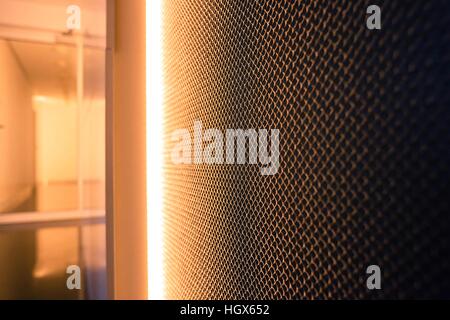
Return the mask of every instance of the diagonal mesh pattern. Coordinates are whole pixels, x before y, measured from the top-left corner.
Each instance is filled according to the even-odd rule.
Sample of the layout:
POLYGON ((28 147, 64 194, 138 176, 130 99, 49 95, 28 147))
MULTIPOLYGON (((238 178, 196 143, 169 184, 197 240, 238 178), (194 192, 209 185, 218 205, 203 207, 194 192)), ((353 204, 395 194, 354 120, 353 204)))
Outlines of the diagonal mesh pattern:
POLYGON ((365 26, 366 8, 373 1, 232 1, 170 0, 164 4, 165 140, 165 232, 166 290, 169 298, 210 299, 450 298, 450 202, 449 197, 450 93, 450 1, 377 1, 382 8, 382 31, 368 31, 365 26), (262 176, 255 165, 174 165, 170 159, 172 131, 181 128, 192 129, 195 120, 201 120, 206 128, 280 128, 280 168, 275 176, 262 176), (366 266, 378 264, 382 271, 382 290, 370 291, 366 288, 366 266))

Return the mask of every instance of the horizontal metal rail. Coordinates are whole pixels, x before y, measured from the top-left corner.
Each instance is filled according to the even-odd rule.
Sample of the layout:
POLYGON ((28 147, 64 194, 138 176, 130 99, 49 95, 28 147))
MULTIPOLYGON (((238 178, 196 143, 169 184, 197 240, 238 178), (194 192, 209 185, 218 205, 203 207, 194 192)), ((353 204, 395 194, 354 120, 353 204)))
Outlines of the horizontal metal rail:
POLYGON ((74 210, 75 211, 39 212, 9 213, 0 213, 0 231, 12 231, 23 228, 45 228, 50 227, 73 226, 96 224, 100 224, 105 222, 105 210, 81 210, 83 211, 74 210))

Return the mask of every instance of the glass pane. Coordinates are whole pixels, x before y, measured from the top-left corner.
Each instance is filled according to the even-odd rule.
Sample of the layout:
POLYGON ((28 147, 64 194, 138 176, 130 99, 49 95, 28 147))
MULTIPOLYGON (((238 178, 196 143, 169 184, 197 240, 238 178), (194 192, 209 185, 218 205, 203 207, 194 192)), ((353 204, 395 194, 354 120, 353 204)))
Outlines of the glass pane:
POLYGON ((1 0, 0 6, 0 106, 0 222, 0 298, 60 298, 93 299, 106 298, 106 268, 104 224, 105 206, 105 60, 106 4, 104 0, 1 0), (69 288, 66 281, 72 273, 66 273, 68 266, 78 266, 81 271, 81 288, 69 288))
POLYGON ((80 226, 66 226, 32 229, 17 228, 0 232, 0 299, 97 299, 106 298, 106 280, 104 252, 105 227, 103 223, 80 226), (66 285, 67 277, 66 268, 70 265, 79 265, 81 270, 81 290, 68 290, 66 285))

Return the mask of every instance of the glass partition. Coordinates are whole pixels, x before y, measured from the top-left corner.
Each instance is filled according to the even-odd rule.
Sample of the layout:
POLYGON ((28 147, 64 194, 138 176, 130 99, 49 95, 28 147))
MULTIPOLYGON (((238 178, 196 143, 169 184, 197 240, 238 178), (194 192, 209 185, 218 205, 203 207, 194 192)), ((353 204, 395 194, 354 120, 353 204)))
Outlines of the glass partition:
POLYGON ((106 0, 71 1, 59 0, 1 0, 0 6, 0 106, 0 299, 28 298, 87 299, 106 298, 105 213, 105 54, 106 0), (79 267, 80 287, 73 288, 67 283, 73 280, 70 266, 79 267))

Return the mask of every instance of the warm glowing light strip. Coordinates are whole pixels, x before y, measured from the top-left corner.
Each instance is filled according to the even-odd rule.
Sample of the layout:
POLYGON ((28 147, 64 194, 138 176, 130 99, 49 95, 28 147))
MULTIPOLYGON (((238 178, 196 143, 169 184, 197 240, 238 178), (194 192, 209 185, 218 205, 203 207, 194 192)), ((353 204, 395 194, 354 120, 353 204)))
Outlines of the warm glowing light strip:
POLYGON ((163 194, 162 190, 163 184, 162 170, 163 144, 163 85, 162 62, 162 0, 146 0, 146 119, 147 123, 146 138, 147 147, 146 151, 147 163, 147 235, 148 299, 164 299, 163 249, 163 223, 162 208, 163 194))

